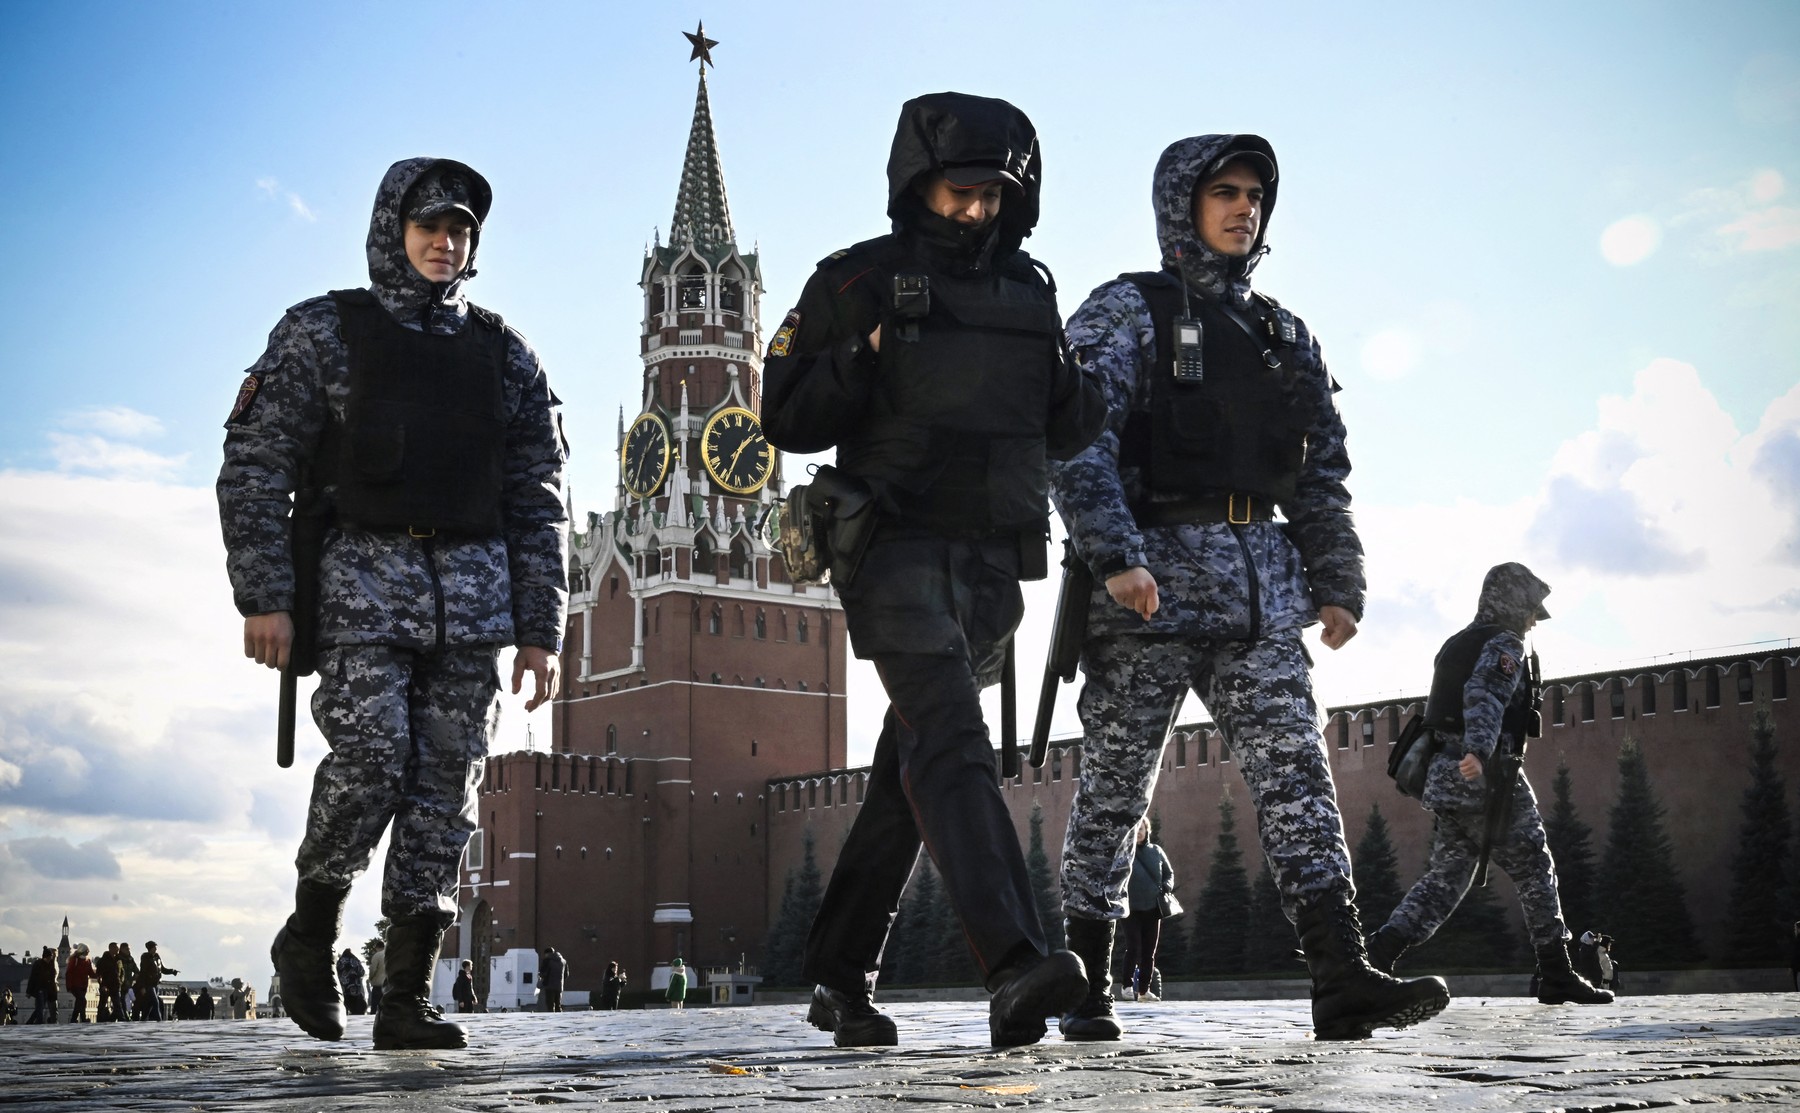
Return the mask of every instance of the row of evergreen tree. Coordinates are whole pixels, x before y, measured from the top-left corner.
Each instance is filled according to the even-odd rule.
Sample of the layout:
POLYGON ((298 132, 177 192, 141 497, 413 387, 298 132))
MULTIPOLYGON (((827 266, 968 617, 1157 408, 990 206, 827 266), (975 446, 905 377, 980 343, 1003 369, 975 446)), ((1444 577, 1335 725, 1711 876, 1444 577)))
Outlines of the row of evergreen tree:
MULTIPOLYGON (((1609 813, 1607 841, 1596 863, 1593 831, 1573 803, 1570 770, 1559 767, 1545 824, 1566 922, 1576 936, 1589 928, 1615 937, 1614 955, 1628 968, 1681 967, 1705 961, 1674 860, 1674 847, 1641 750, 1628 735, 1618 756, 1619 789, 1609 813)), ((1294 932, 1284 916, 1266 864, 1252 881, 1237 834, 1236 806, 1227 794, 1219 803, 1220 831, 1198 897, 1182 896, 1189 913, 1164 925, 1160 966, 1167 976, 1300 975, 1294 932)), ((1795 914, 1800 911, 1800 848, 1781 774, 1773 720, 1765 708, 1755 718, 1750 739, 1750 782, 1742 798, 1722 964, 1748 966, 1777 965, 1788 956, 1795 914)), ((882 965, 885 984, 965 984, 979 979, 935 869, 923 858, 902 902, 882 965)), ((1408 954, 1410 968, 1441 970, 1515 968, 1529 961, 1529 942, 1514 927, 1493 888, 1474 887, 1433 940, 1408 954)), ((801 866, 789 872, 763 969, 769 985, 799 985, 806 934, 823 891, 809 830, 801 866)), ((1353 857, 1358 909, 1367 931, 1383 923, 1405 894, 1386 819, 1375 804, 1353 857)), ((1042 839, 1042 808, 1033 804, 1027 863, 1041 918, 1060 946, 1062 922, 1058 889, 1042 839)))

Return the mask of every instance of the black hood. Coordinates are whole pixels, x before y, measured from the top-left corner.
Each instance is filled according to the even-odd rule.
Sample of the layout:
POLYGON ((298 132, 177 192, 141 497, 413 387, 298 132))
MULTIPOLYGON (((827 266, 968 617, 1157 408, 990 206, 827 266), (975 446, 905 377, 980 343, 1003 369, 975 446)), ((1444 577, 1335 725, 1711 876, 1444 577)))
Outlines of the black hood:
POLYGON ((1001 169, 1010 177, 998 221, 997 258, 1012 253, 1031 234, 1039 217, 1041 158, 1035 129, 1023 112, 1004 100, 945 91, 914 98, 903 104, 888 163, 889 198, 887 210, 897 233, 905 233, 925 210, 912 189, 921 176, 964 165, 983 164, 1001 169))
POLYGON ((433 303, 456 305, 462 300, 462 285, 475 274, 475 257, 479 242, 479 230, 473 233, 468 263, 461 275, 447 283, 432 283, 410 264, 405 251, 403 204, 415 184, 428 172, 437 169, 453 170, 465 175, 473 190, 472 207, 479 222, 485 223, 492 200, 491 189, 484 177, 465 164, 447 159, 416 157, 395 162, 384 175, 375 200, 366 244, 371 290, 391 314, 399 319, 413 319, 433 303))
POLYGON ((1262 137, 1249 134, 1210 134, 1180 140, 1170 145, 1159 158, 1153 177, 1153 207, 1163 268, 1175 272, 1178 259, 1189 286, 1217 298, 1230 297, 1237 305, 1246 303, 1250 291, 1250 274, 1266 250, 1265 239, 1278 192, 1278 165, 1272 146, 1262 137), (1199 185, 1239 155, 1259 156, 1266 161, 1262 219, 1255 242, 1248 256, 1232 257, 1217 254, 1203 243, 1193 222, 1194 198, 1199 185))

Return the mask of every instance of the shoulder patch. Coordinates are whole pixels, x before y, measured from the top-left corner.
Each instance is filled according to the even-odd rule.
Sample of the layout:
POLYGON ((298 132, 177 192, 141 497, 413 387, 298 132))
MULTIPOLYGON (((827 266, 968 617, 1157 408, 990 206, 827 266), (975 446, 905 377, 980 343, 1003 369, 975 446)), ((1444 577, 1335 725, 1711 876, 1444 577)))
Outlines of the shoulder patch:
POLYGON ((1518 667, 1518 661, 1511 653, 1501 652, 1499 660, 1499 668, 1506 676, 1512 676, 1516 674, 1518 667))
MULTIPOLYGON (((796 333, 801 321, 801 314, 798 307, 790 310, 771 340, 766 358, 784 357, 790 354, 796 333)), ((839 252, 840 256, 848 252, 839 252)))
POLYGON ((226 421, 228 426, 239 421, 247 414, 254 404, 261 384, 257 375, 253 372, 247 375, 240 386, 235 403, 226 421))

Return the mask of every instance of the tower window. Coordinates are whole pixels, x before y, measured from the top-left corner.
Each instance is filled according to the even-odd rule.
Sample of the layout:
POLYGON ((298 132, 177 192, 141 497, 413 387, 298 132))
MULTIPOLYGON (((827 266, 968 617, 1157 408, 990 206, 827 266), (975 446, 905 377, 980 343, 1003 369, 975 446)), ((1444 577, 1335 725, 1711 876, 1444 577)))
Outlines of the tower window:
POLYGON ((1595 712, 1594 686, 1590 683, 1584 683, 1581 687, 1581 719, 1584 723, 1593 721, 1595 712))
POLYGON ((754 619, 754 634, 756 639, 763 640, 767 638, 767 623, 764 611, 759 608, 756 613, 754 619))
POLYGON ((1688 684, 1688 676, 1684 669, 1676 668, 1673 678, 1672 704, 1675 711, 1686 711, 1689 705, 1688 684))
POLYGON ((809 626, 807 617, 803 614, 797 617, 796 632, 796 641, 803 644, 809 642, 809 626))
POLYGON ((1612 718, 1618 719, 1625 717, 1625 702, 1623 682, 1621 678, 1616 677, 1611 680, 1609 687, 1609 703, 1612 718))
POLYGON ((1640 712, 1644 715, 1654 715, 1657 709, 1656 688, 1656 680, 1652 673, 1642 678, 1641 683, 1641 695, 1640 712))
POLYGON ((1705 671, 1705 706, 1711 708, 1719 706, 1720 700, 1720 680, 1718 667, 1708 667, 1705 671))
POLYGON ((685 310, 704 309, 707 303, 706 286, 706 277, 701 274, 687 274, 681 276, 678 282, 678 308, 685 310))
POLYGON ((1553 725, 1563 725, 1566 717, 1566 688, 1558 686, 1551 691, 1551 721, 1553 725))
POLYGON ((1752 701, 1754 685, 1751 667, 1747 661, 1737 666, 1737 690, 1739 703, 1748 703, 1752 701))
POLYGON ((721 634, 723 622, 722 609, 720 605, 715 603, 712 608, 710 615, 708 633, 715 635, 721 634))

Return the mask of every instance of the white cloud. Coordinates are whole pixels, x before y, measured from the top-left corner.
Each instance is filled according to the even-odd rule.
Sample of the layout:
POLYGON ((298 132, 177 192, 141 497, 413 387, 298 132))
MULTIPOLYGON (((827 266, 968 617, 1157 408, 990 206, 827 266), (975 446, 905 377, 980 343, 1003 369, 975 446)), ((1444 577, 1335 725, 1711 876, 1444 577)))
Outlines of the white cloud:
POLYGON ((272 200, 284 200, 292 212, 298 217, 308 222, 316 222, 318 218, 316 212, 296 193, 282 189, 278 180, 273 177, 264 177, 256 180, 256 188, 266 197, 272 200))
POLYGON ((123 406, 114 406, 78 411, 65 415, 59 423, 65 428, 90 431, 101 436, 129 440, 138 440, 159 437, 165 432, 160 418, 123 406))
POLYGON ((1736 238, 1735 249, 1742 252, 1752 252, 1778 250, 1800 244, 1800 208, 1772 206, 1752 213, 1719 229, 1721 235, 1736 238))
POLYGON ((1439 642, 1470 618, 1483 571, 1502 560, 1523 560, 1553 585, 1552 620, 1534 632, 1549 669, 1563 675, 1657 654, 1723 647, 1800 634, 1800 592, 1794 589, 1794 568, 1800 565, 1800 385, 1770 403, 1755 431, 1739 431, 1692 365, 1660 358, 1643 367, 1628 393, 1599 399, 1592 428, 1568 440, 1554 453, 1536 494, 1501 506, 1464 498, 1450 506, 1393 506, 1359 490, 1357 517, 1366 548, 1371 595, 1361 635, 1341 654, 1317 653, 1322 697, 1340 703, 1420 691, 1439 642))
POLYGON ((1602 232, 1599 245, 1602 256, 1614 266, 1631 266, 1643 261, 1655 252, 1661 241, 1661 230, 1655 220, 1645 215, 1637 214, 1618 219, 1602 232))
POLYGON ((1782 195, 1785 190, 1785 179, 1778 170, 1766 169, 1753 174, 1749 182, 1748 190, 1751 200, 1758 203, 1768 203, 1782 195))
POLYGON ((52 456, 59 470, 72 473, 79 472, 126 479, 154 479, 172 476, 184 466, 188 454, 164 455, 134 445, 124 444, 98 436, 83 436, 52 432, 47 435, 52 456))

